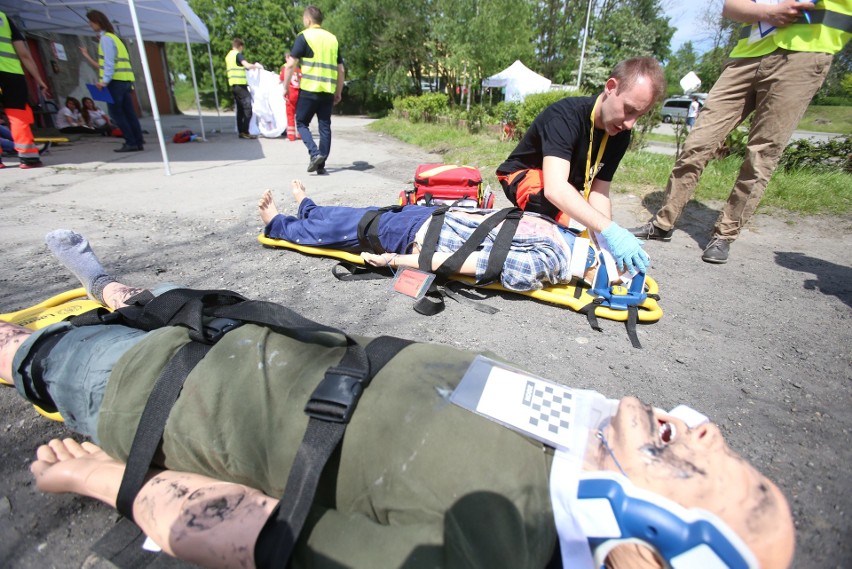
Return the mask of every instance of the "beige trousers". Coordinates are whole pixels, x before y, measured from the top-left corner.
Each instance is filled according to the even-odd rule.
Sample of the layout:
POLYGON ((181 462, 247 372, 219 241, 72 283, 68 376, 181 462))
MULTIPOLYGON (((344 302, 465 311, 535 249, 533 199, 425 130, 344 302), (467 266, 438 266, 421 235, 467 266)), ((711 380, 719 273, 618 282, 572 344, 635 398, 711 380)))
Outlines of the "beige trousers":
POLYGON ((833 57, 828 54, 777 50, 771 54, 753 58, 730 59, 708 96, 707 102, 687 138, 667 183, 665 201, 652 222, 663 231, 672 229, 694 192, 705 166, 730 132, 753 112, 745 159, 731 193, 714 229, 714 236, 733 242, 756 209, 786 145, 814 95, 822 84, 828 72, 833 57))

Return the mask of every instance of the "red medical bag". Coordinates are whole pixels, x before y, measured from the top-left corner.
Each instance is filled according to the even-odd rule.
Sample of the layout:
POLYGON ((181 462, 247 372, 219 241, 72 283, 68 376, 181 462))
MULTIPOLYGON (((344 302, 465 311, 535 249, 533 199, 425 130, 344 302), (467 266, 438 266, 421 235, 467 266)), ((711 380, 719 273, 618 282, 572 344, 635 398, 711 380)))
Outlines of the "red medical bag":
POLYGON ((443 164, 422 164, 416 168, 413 189, 400 192, 400 205, 452 205, 471 208, 493 208, 494 196, 490 189, 483 189, 482 179, 479 171, 474 167, 443 164))

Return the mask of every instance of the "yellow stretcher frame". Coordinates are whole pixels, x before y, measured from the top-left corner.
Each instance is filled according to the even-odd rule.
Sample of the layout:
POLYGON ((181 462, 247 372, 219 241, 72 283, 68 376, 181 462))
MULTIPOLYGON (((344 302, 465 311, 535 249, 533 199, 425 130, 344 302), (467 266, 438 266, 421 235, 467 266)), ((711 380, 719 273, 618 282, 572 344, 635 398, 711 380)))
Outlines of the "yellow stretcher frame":
MULTIPOLYGON (((496 283, 479 287, 486 289, 519 294, 556 305, 565 306, 577 312, 594 301, 595 297, 589 294, 587 288, 581 288, 579 298, 575 297, 577 286, 570 284, 551 285, 542 289, 522 292, 509 290, 496 283)), ((267 247, 288 249, 311 255, 334 258, 365 266, 365 262, 359 255, 343 251, 302 245, 280 239, 273 239, 260 234, 257 239, 262 244, 267 247)), ((652 323, 658 321, 664 314, 656 299, 649 296, 638 307, 638 323, 652 323)), ((624 322, 628 320, 628 312, 600 305, 595 308, 595 317, 624 322)), ((656 281, 646 276, 646 292, 650 295, 657 295, 659 290, 656 281)), ((456 274, 453 279, 475 286, 475 278, 456 274)))
MULTIPOLYGON (((102 307, 99 303, 88 298, 85 289, 77 288, 51 297, 31 307, 14 312, 0 315, 0 320, 35 330, 43 328, 51 324, 62 321, 70 316, 81 314, 102 307)), ((34 406, 37 412, 49 419, 62 422, 64 418, 57 412, 48 412, 35 405, 34 406)), ((0 379, 0 384, 12 385, 10 383, 0 379)))

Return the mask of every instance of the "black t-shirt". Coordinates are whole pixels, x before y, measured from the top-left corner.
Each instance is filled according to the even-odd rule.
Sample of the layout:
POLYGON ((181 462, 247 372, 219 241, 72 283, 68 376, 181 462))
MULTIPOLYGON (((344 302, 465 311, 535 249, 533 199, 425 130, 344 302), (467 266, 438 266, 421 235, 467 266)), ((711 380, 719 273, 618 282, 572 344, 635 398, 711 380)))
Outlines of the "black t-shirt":
POLYGON ((7 19, 9 24, 11 33, 11 41, 25 41, 25 39, 11 19, 7 19))
MULTIPOLYGON (((307 41, 303 33, 297 35, 290 53, 292 57, 300 59, 305 58, 310 58, 314 56, 314 53, 307 41)), ((339 47, 338 46, 337 63, 342 65, 343 61, 339 47)))
MULTIPOLYGON (((553 156, 570 161, 569 183, 582 192, 584 183, 591 125, 591 112, 597 97, 568 97, 549 106, 537 116, 523 138, 506 160, 498 167, 497 171, 504 174, 526 169, 542 169, 544 156, 553 156)), ((600 165, 600 170, 595 178, 604 181, 612 181, 613 176, 630 142, 630 131, 623 131, 615 136, 609 137, 600 165)), ((600 129, 595 129, 592 150, 592 166, 594 165, 604 132, 600 129)))

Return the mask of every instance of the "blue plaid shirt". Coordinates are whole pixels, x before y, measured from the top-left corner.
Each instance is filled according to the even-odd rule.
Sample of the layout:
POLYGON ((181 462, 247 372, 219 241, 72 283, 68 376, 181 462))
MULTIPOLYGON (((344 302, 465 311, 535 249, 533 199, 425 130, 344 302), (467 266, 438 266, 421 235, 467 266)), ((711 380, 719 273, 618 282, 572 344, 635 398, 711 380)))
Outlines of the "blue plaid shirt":
MULTIPOLYGON (((503 287, 510 290, 525 291, 541 289, 546 284, 567 283, 571 281, 570 265, 571 243, 567 243, 553 223, 539 217, 525 213, 513 238, 500 278, 503 287)), ((456 252, 479 225, 479 221, 448 211, 446 215, 440 234, 437 247, 438 252, 456 252)), ((502 226, 502 223, 492 230, 474 254, 476 259, 476 279, 480 278, 484 275, 497 233, 502 226)))

